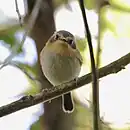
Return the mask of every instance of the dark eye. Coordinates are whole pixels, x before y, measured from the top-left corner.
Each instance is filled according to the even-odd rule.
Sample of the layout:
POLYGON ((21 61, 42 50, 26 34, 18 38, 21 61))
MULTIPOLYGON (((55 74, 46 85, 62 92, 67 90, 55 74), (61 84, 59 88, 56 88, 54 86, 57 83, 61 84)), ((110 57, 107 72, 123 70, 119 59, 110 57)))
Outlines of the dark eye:
POLYGON ((69 38, 68 43, 73 49, 76 49, 76 46, 74 40, 70 39, 69 38))
POLYGON ((60 36, 57 34, 54 35, 54 40, 58 40, 60 36))
POLYGON ((49 40, 49 42, 53 43, 55 41, 59 39, 60 39, 61 35, 60 37, 60 34, 56 33, 54 33, 49 40))
POLYGON ((72 42, 75 42, 71 39, 68 40, 68 44, 71 44, 69 45, 75 44, 72 42))

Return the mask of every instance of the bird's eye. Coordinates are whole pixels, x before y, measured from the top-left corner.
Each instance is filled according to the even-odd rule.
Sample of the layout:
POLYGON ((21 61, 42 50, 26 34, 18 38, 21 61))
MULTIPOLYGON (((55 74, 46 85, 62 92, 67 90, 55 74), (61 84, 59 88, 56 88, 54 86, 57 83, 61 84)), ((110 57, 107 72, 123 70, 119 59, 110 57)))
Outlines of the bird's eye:
POLYGON ((73 49, 76 49, 76 46, 74 40, 70 39, 69 38, 68 43, 73 49))
POLYGON ((54 40, 58 40, 60 36, 57 34, 54 35, 54 40))
POLYGON ((74 45, 74 41, 71 39, 69 39, 68 42, 68 44, 72 45, 73 43, 74 45))

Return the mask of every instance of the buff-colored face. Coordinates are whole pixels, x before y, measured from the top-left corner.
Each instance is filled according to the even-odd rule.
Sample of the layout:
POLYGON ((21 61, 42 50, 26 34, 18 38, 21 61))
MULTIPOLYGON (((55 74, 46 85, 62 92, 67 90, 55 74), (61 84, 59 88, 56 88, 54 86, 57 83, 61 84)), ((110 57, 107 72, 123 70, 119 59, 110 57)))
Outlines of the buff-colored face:
MULTIPOLYGON (((56 32, 50 37, 45 46, 41 52, 40 57, 40 61, 43 73, 48 80, 53 86, 58 87, 62 84, 78 78, 79 73, 80 73, 82 62, 82 58, 77 48, 76 49, 75 39, 73 35, 67 31, 63 30, 56 32)), ((71 96, 71 92, 68 93, 62 96, 62 107, 65 112, 69 113, 73 111, 74 109, 74 104, 71 96)))
POLYGON ((49 43, 53 43, 58 40, 64 41, 65 42, 70 45, 73 49, 76 49, 75 39, 73 35, 70 33, 66 31, 61 31, 63 30, 56 32, 55 32, 49 40, 49 43))
POLYGON ((82 58, 78 50, 76 49, 75 40, 74 36, 70 33, 66 31, 57 31, 59 32, 55 32, 48 41, 46 45, 43 49, 40 56, 41 63, 43 71, 44 74, 49 81, 55 86, 63 83, 68 82, 78 77, 81 68, 82 62, 82 58))

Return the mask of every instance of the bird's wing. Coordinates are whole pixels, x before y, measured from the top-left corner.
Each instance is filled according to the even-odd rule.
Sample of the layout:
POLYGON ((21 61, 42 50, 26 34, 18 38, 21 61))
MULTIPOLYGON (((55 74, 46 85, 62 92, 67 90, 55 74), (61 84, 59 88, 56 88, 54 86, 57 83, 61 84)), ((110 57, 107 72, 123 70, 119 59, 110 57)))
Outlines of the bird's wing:
POLYGON ((82 57, 79 51, 80 50, 75 50, 76 56, 82 66, 83 61, 82 57))

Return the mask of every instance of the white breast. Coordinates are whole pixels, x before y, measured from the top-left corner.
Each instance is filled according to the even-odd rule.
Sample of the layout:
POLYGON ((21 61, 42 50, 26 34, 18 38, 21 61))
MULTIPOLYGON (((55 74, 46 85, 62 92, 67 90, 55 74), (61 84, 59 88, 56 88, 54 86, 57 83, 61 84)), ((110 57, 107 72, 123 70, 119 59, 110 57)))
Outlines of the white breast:
POLYGON ((78 77, 78 76, 80 72, 81 66, 79 61, 76 57, 72 56, 74 57, 66 56, 62 56, 57 53, 57 54, 50 52, 49 53, 45 51, 44 52, 42 55, 41 63, 43 72, 46 77, 50 82, 52 84, 55 86, 59 85, 63 83, 68 82, 78 77))

